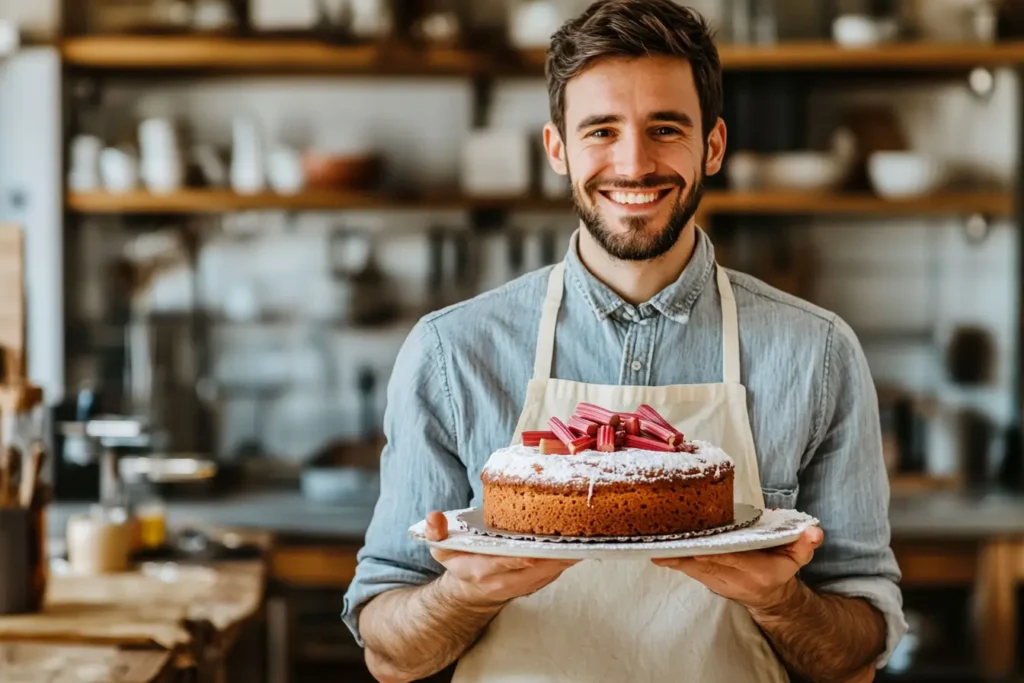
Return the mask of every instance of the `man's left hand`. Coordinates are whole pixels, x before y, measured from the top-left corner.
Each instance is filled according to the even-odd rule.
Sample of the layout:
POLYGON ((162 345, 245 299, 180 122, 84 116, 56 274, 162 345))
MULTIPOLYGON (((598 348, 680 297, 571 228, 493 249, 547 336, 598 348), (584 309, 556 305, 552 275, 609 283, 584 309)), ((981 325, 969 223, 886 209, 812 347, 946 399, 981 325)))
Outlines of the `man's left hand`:
POLYGON ((703 584, 718 595, 737 602, 754 611, 768 610, 784 604, 795 593, 798 586, 796 575, 801 568, 810 562, 815 551, 823 542, 823 531, 818 527, 811 527, 796 541, 788 545, 766 550, 682 558, 653 559, 654 564, 680 571, 703 584))

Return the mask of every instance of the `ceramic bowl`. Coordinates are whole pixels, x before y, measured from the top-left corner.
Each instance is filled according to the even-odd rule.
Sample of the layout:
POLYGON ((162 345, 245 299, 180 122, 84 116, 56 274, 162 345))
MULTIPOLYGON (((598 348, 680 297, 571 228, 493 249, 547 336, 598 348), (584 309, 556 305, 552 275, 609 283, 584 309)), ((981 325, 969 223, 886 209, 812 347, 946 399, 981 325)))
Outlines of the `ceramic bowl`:
POLYGON ((871 155, 868 160, 868 174, 876 193, 883 197, 896 199, 922 196, 934 193, 948 180, 948 170, 945 164, 929 155, 909 152, 878 152, 871 155))
POLYGON ((764 157, 760 175, 762 185, 767 189, 812 192, 825 192, 837 189, 845 179, 848 166, 839 158, 832 154, 817 152, 787 152, 764 157))

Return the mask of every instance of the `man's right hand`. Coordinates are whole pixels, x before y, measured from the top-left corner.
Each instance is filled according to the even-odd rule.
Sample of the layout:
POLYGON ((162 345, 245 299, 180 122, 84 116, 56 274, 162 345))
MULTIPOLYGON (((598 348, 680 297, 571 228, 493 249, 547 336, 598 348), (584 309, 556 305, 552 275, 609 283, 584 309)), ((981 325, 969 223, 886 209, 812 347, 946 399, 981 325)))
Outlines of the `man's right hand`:
MULTIPOLYGON (((515 598, 534 593, 555 580, 567 569, 578 562, 574 560, 552 560, 495 556, 452 551, 436 548, 432 548, 431 555, 448 570, 439 578, 439 585, 448 596, 471 608, 492 609, 501 606, 515 598)), ((448 537, 448 527, 447 520, 443 513, 434 511, 427 515, 426 537, 432 541, 441 541, 448 537)))

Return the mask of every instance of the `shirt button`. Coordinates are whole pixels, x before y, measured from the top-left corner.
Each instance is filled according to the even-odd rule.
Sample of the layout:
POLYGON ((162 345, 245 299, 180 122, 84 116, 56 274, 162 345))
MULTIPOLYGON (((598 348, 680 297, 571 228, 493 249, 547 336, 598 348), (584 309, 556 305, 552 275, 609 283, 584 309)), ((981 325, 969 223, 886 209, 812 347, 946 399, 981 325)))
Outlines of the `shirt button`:
POLYGON ((634 372, 638 372, 643 369, 643 364, 638 360, 634 360, 631 364, 631 368, 634 372))

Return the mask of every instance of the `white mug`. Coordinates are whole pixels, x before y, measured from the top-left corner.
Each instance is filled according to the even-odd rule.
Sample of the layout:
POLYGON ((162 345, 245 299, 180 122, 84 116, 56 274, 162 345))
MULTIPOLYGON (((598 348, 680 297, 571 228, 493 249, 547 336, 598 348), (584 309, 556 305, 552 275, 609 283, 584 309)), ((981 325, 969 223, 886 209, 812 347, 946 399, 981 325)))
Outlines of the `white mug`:
POLYGON ((112 147, 104 150, 100 158, 100 170, 104 187, 107 192, 118 193, 130 192, 137 188, 139 180, 138 160, 130 151, 112 147))

